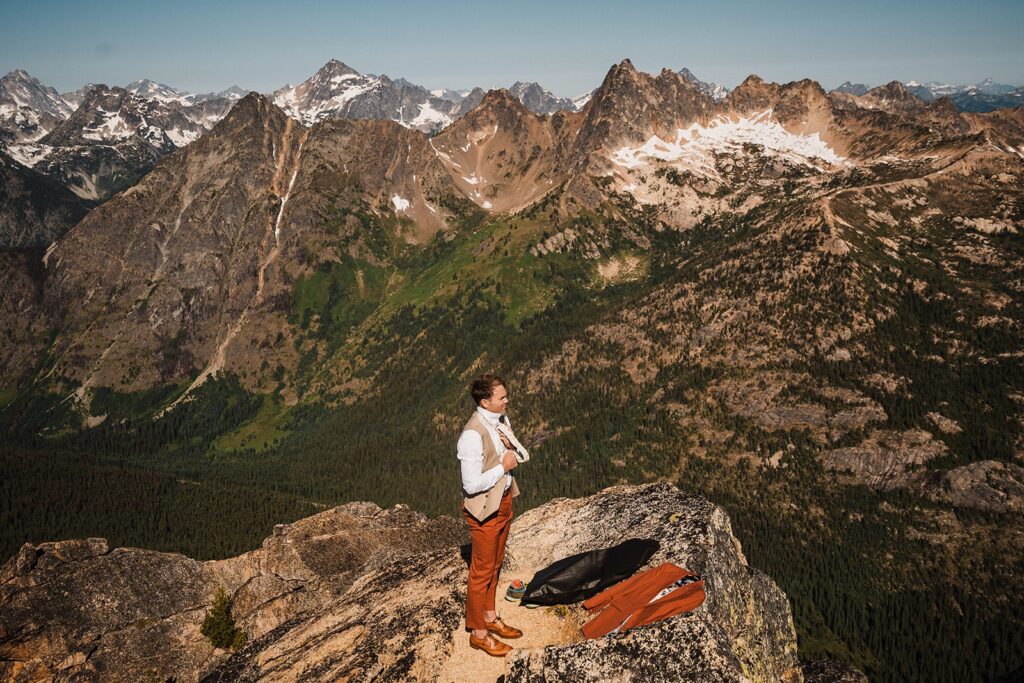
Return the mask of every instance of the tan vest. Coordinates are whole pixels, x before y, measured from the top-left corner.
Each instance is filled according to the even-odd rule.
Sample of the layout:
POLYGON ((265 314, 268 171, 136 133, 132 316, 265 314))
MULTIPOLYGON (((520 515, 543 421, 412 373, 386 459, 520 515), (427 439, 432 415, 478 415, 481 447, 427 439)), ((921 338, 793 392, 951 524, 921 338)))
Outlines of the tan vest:
MULTIPOLYGON (((494 486, 487 490, 464 498, 463 503, 467 511, 478 521, 482 521, 495 512, 498 508, 504 492, 505 479, 503 475, 494 486)), ((486 471, 501 463, 501 458, 496 449, 492 438, 486 426, 481 419, 479 412, 475 411, 466 424, 463 431, 472 430, 480 434, 483 442, 483 462, 481 472, 486 471)), ((519 489, 514 475, 509 489, 513 497, 519 496, 519 489)))

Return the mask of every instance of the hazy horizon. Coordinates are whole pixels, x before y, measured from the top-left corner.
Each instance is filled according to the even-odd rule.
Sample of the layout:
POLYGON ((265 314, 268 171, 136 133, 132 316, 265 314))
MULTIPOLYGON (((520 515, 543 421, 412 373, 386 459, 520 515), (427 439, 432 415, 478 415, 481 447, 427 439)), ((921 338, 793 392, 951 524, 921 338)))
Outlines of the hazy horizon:
POLYGON ((403 78, 427 88, 509 87, 514 81, 536 81, 559 96, 577 96, 598 86, 610 66, 628 57, 643 72, 688 68, 699 78, 733 88, 751 73, 778 83, 812 77, 829 90, 848 80, 875 86, 894 80, 969 84, 988 79, 1019 86, 1024 82, 1024 41, 1019 40, 1019 27, 1024 25, 1024 5, 999 1, 970 6, 947 2, 895 6, 873 0, 853 6, 792 0, 768 6, 731 3, 715 6, 661 1, 582 3, 575 0, 553 8, 531 0, 509 7, 445 0, 429 8, 406 2, 369 6, 346 3, 302 2, 285 9, 277 3, 228 1, 209 8, 192 1, 169 6, 139 6, 121 0, 90 5, 62 2, 41 2, 23 6, 4 1, 5 20, 0 28, 0 74, 20 68, 63 93, 90 83, 122 85, 144 78, 190 92, 213 92, 234 85, 263 93, 302 82, 333 57, 361 72, 403 78))

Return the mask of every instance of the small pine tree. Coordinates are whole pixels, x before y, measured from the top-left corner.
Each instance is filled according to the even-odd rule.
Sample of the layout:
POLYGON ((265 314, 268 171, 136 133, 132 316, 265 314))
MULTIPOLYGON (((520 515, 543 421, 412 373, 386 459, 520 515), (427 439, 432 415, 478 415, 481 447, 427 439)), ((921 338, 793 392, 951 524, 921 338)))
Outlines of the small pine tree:
POLYGON ((222 586, 217 592, 213 604, 204 619, 200 632, 207 637, 215 647, 237 649, 245 643, 246 635, 244 631, 236 627, 230 612, 230 601, 222 586))

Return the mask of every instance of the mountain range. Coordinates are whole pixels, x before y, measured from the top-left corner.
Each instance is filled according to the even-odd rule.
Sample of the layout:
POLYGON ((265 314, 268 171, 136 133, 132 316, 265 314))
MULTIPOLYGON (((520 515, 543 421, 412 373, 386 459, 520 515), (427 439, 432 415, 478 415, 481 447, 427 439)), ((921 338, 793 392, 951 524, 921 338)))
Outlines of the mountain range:
MULTIPOLYGON (((32 508, 32 491, 77 505, 79 489, 118 481, 189 520, 175 546, 199 556, 243 552, 284 509, 295 518, 328 501, 407 502, 432 515, 450 512, 458 474, 440 457, 464 420, 466 382, 486 369, 507 379, 518 433, 535 455, 522 477, 526 507, 623 483, 664 480, 701 491, 728 508, 746 549, 791 597, 802 657, 838 656, 880 680, 991 679, 1020 667, 1020 545, 1024 540, 1024 371, 1020 341, 1024 279, 1024 108, 962 112, 948 96, 925 102, 902 83, 827 91, 809 78, 779 85, 751 75, 727 94, 672 68, 649 75, 623 59, 581 105, 552 104, 539 86, 452 94, 358 73, 334 61, 298 87, 244 95, 219 115, 194 121, 184 111, 228 98, 183 104, 96 85, 63 122, 1 160, 25 190, 6 194, 6 215, 15 215, 0 277, 1 422, 13 481, 9 534, 91 533, 32 508), (99 141, 116 152, 90 166, 77 151, 99 141), (466 109, 444 125, 432 114, 449 105, 466 109), (949 632, 970 645, 953 654, 942 649, 949 632)), ((132 529, 134 543, 160 544, 179 526, 132 529)), ((98 493, 86 506, 102 524, 114 502, 98 493)))
MULTIPOLYGON (((93 205, 132 185, 165 153, 189 143, 208 130, 246 91, 235 85, 218 93, 190 94, 143 78, 122 89, 90 84, 62 95, 19 69, 0 79, 0 142, 9 156, 60 183, 93 205), (71 117, 83 104, 87 112, 71 117), (62 126, 61 134, 48 135, 62 126)), ((330 118, 389 119, 432 135, 476 108, 486 92, 480 88, 463 91, 443 89, 431 91, 402 79, 362 74, 333 58, 307 80, 295 87, 287 85, 271 94, 273 100, 286 114, 308 125, 330 118)), ((973 86, 906 83, 908 91, 927 102, 947 95, 960 110, 981 112, 1024 104, 1020 90, 988 80, 973 86)), ((561 99, 536 83, 515 82, 508 91, 528 109, 539 114, 581 110, 593 93, 561 99)), ((724 98, 729 89, 715 83, 704 83, 685 68, 678 73, 715 102, 724 98)), ((868 86, 845 83, 833 92, 866 95, 868 86)))
MULTIPOLYGON (((988 112, 1003 108, 1014 108, 1024 105, 1024 87, 1019 87, 997 83, 990 78, 973 85, 952 85, 932 81, 924 84, 913 81, 903 83, 907 91, 925 102, 929 102, 945 97, 950 98, 959 111, 972 112, 988 112)), ((835 89, 835 92, 863 95, 871 89, 867 85, 860 83, 854 84, 847 81, 835 89)))

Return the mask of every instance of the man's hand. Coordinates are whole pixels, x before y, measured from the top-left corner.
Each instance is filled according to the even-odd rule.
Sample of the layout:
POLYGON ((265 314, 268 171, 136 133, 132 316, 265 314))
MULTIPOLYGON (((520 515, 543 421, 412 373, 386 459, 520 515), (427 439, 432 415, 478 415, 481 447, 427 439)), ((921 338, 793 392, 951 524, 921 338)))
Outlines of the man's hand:
POLYGON ((517 466, 519 464, 512 449, 506 451, 502 458, 501 463, 506 473, 517 466))

